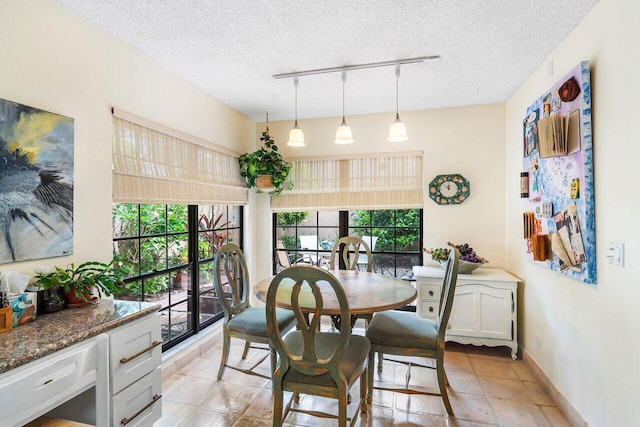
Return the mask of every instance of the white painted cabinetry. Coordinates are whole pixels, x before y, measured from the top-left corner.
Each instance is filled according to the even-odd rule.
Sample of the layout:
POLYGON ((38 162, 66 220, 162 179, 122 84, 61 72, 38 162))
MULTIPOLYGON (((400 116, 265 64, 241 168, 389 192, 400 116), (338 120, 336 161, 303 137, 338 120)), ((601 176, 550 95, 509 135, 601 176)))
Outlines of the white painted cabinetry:
MULTIPOLYGON (((515 360, 517 356, 518 345, 517 336, 517 287, 520 280, 501 269, 489 268, 479 268, 471 274, 458 274, 453 307, 447 327, 446 340, 466 344, 493 346, 507 346, 511 348, 511 356, 515 360)), ((444 271, 441 267, 417 266, 413 268, 418 290, 417 314, 422 317, 436 320, 444 271)))

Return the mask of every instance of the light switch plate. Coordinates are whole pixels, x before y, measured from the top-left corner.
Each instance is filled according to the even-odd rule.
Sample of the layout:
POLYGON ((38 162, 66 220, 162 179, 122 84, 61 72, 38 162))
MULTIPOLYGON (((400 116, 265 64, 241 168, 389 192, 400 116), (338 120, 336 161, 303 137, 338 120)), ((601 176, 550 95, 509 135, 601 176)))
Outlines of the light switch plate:
POLYGON ((619 266, 624 267, 624 243, 616 242, 609 242, 607 252, 607 259, 610 264, 619 266))

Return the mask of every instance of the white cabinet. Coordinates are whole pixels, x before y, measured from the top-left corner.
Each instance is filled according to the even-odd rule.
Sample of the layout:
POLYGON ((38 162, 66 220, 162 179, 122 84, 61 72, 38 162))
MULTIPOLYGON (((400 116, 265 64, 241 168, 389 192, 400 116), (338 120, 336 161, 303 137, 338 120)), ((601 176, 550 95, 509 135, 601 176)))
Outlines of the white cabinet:
POLYGON ((161 417, 161 372, 160 368, 162 353, 161 322, 159 314, 155 313, 115 329, 110 334, 110 383, 112 418, 112 426, 126 425, 135 426, 150 426, 161 417))
MULTIPOLYGON (((500 269, 488 268, 480 268, 469 274, 458 274, 453 307, 447 327, 446 340, 466 344, 493 346, 507 346, 511 348, 511 356, 515 360, 517 356, 518 345, 517 338, 517 287, 519 279, 500 269)), ((436 318, 440 300, 440 293, 444 272, 441 267, 417 266, 413 268, 418 290, 417 314, 422 317, 432 319, 436 318)))

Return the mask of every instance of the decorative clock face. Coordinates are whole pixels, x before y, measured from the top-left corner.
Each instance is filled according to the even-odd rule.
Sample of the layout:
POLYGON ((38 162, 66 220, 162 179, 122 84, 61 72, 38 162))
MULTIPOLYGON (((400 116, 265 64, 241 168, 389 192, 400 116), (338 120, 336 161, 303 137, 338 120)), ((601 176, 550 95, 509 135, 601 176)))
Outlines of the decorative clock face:
POLYGON ((437 203, 442 205, 453 204, 459 204, 465 201, 470 196, 470 186, 468 180, 459 174, 450 174, 446 175, 439 175, 434 178, 429 185, 429 197, 437 203))

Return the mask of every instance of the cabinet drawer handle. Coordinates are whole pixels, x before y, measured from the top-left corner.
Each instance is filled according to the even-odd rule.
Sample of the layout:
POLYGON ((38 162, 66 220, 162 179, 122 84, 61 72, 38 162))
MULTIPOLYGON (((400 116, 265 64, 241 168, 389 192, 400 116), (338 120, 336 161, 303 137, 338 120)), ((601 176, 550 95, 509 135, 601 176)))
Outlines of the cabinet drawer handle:
POLYGON ((43 384, 44 385, 46 385, 54 381, 52 380, 54 379, 50 379, 46 380, 43 384))
POLYGON ((134 419, 151 406, 156 402, 163 396, 161 395, 155 394, 152 399, 152 401, 148 403, 142 408, 138 411, 130 418, 124 417, 121 421, 121 425, 126 425, 134 419))
POLYGON ((143 354, 162 344, 162 342, 160 341, 154 341, 150 346, 143 350, 129 357, 123 357, 120 361, 121 364, 125 364, 143 354))
POLYGON ((434 296, 434 293, 431 289, 429 292, 429 296, 434 296))
POLYGON ((429 308, 429 312, 433 312, 434 311, 434 307, 430 306, 429 308))

